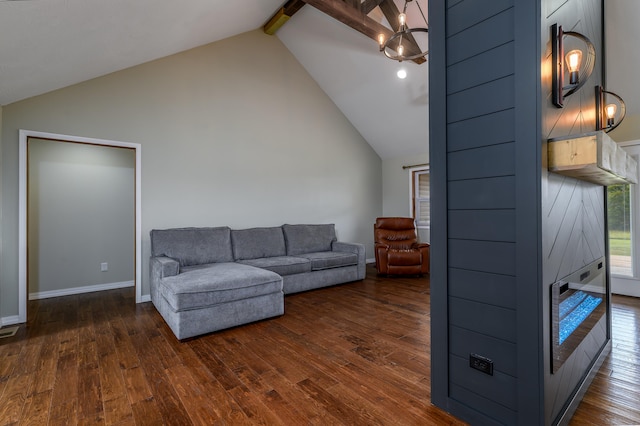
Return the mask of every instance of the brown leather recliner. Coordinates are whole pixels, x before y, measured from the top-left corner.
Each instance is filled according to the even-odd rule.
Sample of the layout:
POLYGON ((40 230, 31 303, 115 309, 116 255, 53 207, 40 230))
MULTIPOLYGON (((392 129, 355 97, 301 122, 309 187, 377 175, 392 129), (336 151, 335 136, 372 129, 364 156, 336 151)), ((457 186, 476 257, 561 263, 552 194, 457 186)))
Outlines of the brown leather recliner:
POLYGON ((376 219, 374 227, 374 235, 376 266, 378 274, 408 274, 417 275, 429 273, 429 263, 430 245, 426 243, 418 243, 414 219, 403 217, 381 217, 376 219))

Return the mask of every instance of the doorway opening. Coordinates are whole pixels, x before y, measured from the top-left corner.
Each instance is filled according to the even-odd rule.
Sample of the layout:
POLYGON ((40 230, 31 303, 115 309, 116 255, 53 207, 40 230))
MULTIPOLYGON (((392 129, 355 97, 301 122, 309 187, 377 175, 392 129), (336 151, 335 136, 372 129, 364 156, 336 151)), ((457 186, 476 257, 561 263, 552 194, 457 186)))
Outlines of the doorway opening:
POLYGON ((103 147, 126 148, 131 149, 135 153, 134 168, 134 267, 134 283, 137 303, 143 302, 141 290, 141 193, 140 189, 141 183, 141 145, 125 142, 64 135, 24 130, 20 130, 19 139, 19 307, 18 318, 20 322, 27 322, 27 305, 29 288, 28 276, 29 242, 28 237, 29 215, 28 208, 29 194, 28 177, 29 163, 28 148, 30 140, 41 140, 57 142, 68 142, 103 147))

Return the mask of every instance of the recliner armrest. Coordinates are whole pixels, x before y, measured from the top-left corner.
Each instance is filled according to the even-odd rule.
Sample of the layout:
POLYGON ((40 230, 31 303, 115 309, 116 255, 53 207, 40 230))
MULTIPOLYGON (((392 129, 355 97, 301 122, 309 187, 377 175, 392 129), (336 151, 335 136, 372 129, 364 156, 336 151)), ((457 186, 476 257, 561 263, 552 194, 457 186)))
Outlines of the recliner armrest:
POLYGON ((414 243, 412 246, 412 248, 416 248, 418 249, 425 248, 429 248, 430 246, 430 244, 428 243, 414 243))
POLYGON ((417 243, 412 246, 416 249, 420 251, 423 258, 424 259, 421 268, 422 273, 430 273, 430 243, 417 243))

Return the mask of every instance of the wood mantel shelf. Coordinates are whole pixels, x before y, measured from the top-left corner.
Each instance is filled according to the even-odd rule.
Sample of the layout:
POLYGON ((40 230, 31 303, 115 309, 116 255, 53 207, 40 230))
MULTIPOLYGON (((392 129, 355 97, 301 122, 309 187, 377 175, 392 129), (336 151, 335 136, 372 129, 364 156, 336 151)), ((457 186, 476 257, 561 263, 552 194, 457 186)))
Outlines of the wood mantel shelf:
POLYGON ((638 169, 637 162, 603 131, 589 133, 562 138, 548 140, 548 170, 552 172, 573 177, 579 179, 606 186, 618 184, 634 184, 638 182, 638 169))

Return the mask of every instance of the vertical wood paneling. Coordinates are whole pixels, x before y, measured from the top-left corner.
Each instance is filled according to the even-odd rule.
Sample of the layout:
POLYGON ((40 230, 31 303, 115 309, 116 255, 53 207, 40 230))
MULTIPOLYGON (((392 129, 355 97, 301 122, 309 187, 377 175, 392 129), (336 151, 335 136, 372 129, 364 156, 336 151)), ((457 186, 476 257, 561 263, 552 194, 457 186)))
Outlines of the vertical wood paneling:
POLYGON ((510 209, 514 207, 515 201, 515 193, 514 180, 512 176, 502 177, 475 179, 449 182, 448 186, 449 200, 449 209, 457 210, 460 209, 510 209))
MULTIPOLYGON (((513 40, 513 9, 509 9, 501 13, 479 23, 463 31, 452 35, 448 33, 447 44, 447 65, 451 65, 499 46, 508 43, 513 40), (494 31, 497 27, 501 31, 494 31)), ((456 7, 456 11, 460 11, 460 16, 464 16, 469 14, 467 7, 474 2, 466 1, 456 7)), ((452 24, 448 18, 447 27, 452 24)))
MULTIPOLYGON (((446 251, 448 234, 447 155, 448 142, 446 108, 442 108, 429 108, 429 140, 442 142, 429 144, 429 157, 432 165, 430 171, 431 197, 431 222, 440 224, 431 228, 431 243, 433 247, 440 246, 441 250, 432 250, 430 255, 431 303, 431 340, 440 343, 432 346, 431 357, 431 402, 442 408, 449 409, 450 400, 448 363, 449 351, 449 343, 447 294, 448 256, 446 251)), ((444 2, 436 1, 429 4, 428 10, 430 26, 429 31, 429 105, 443 105, 446 101, 446 29, 445 25, 447 10, 444 2)), ((458 0, 447 0, 446 6, 457 7, 462 3, 458 0)))
POLYGON ((449 152, 498 144, 513 141, 515 140, 515 121, 513 108, 508 110, 500 111, 467 120, 449 124, 447 127, 447 148, 449 152))
POLYGON ((516 226, 514 210, 510 209, 500 210, 449 210, 449 236, 453 239, 464 239, 506 242, 515 242, 515 230, 516 226))
POLYGON ((448 157, 449 167, 449 180, 456 180, 473 179, 506 176, 512 176, 515 171, 513 162, 514 154, 514 143, 501 144, 455 152, 450 153, 448 157), (477 160, 482 158, 482 162, 477 160))
MULTIPOLYGON (((495 402, 490 398, 486 397, 482 394, 475 393, 462 387, 457 385, 455 383, 451 385, 451 398, 460 401, 464 401, 472 407, 484 407, 484 411, 491 412, 496 424, 501 425, 513 425, 517 424, 517 412, 509 409, 500 404, 495 402)), ((476 422, 478 424, 482 424, 481 420, 476 422)))
POLYGON ((432 298, 433 303, 445 303, 448 307, 449 335, 448 380, 450 404, 470 419, 483 423, 490 421, 510 423, 515 417, 516 360, 515 283, 515 267, 514 246, 516 225, 514 211, 516 197, 514 175, 514 83, 513 0, 488 1, 465 0, 447 9, 446 18, 447 65, 446 70, 446 145, 439 146, 447 152, 447 243, 448 299, 432 298), (495 359, 495 371, 492 377, 469 368, 469 353, 475 353, 495 359))
POLYGON ((508 109, 513 107, 514 96, 513 77, 509 76, 480 85, 476 86, 464 91, 458 92, 448 96, 447 105, 447 116, 449 122, 455 122, 508 109))
MULTIPOLYGON (((449 301, 451 318, 450 324, 461 328, 487 336, 513 343, 516 343, 516 332, 515 313, 513 310, 453 297, 449 297, 449 301)), ((469 368, 467 364, 465 371, 469 368)))
POLYGON ((501 307, 508 308, 515 306, 516 290, 516 281, 514 276, 496 274, 452 268, 449 268, 449 294, 452 296, 501 307))
POLYGON ((475 271, 507 275, 515 275, 515 256, 514 252, 515 244, 511 243, 488 241, 462 240, 449 239, 449 247, 450 267, 475 271))
POLYGON ((451 9, 447 15, 447 35, 449 36, 458 33, 492 17, 512 7, 513 5, 513 0, 494 0, 489 2, 474 0, 467 0, 465 6, 453 9, 451 9))
POLYGON ((515 354, 515 344, 510 342, 473 332, 463 328, 451 326, 451 353, 461 358, 467 358, 470 353, 478 353, 493 360, 494 361, 496 370, 515 378, 517 366, 515 354))
POLYGON ((514 49, 513 42, 509 42, 488 51, 481 55, 474 56, 468 59, 452 65, 448 68, 447 93, 450 94, 458 92, 484 83, 502 78, 512 74, 514 69, 514 49))
POLYGON ((451 381, 455 384, 470 390, 477 394, 485 396, 486 398, 512 410, 516 409, 516 398, 517 392, 516 381, 513 377, 494 370, 494 375, 490 376, 478 371, 474 370, 467 374, 464 373, 469 362, 467 358, 462 358, 455 356, 451 356, 450 361, 452 373, 451 381))

